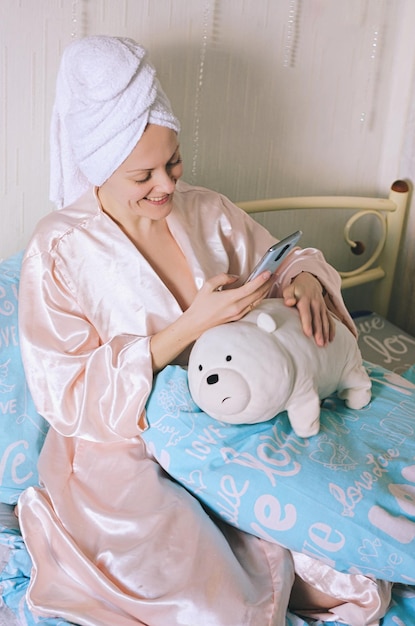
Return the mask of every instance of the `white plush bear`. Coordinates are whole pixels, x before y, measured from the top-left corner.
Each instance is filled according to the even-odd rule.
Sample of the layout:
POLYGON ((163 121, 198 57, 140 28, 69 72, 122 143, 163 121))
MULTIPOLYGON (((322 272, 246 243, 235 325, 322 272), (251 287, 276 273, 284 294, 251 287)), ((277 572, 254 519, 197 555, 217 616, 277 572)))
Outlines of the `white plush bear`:
POLYGON ((286 409, 292 428, 298 436, 307 437, 317 434, 320 426, 320 401, 335 392, 353 409, 361 409, 369 403, 371 398, 371 383, 368 375, 362 364, 362 359, 356 339, 342 323, 335 319, 336 331, 334 340, 324 347, 318 347, 313 338, 307 338, 303 333, 297 309, 285 306, 282 299, 267 299, 241 320, 214 327, 207 331, 196 341, 189 358, 188 375, 190 391, 195 403, 209 415, 221 421, 233 424, 263 422, 286 409))

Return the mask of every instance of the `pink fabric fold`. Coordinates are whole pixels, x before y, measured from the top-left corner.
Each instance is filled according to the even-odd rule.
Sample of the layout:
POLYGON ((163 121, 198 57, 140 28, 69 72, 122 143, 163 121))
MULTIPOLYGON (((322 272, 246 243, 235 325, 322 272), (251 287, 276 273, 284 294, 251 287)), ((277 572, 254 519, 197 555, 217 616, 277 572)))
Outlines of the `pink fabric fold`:
POLYGON ((327 621, 337 620, 343 623, 354 626, 379 626, 380 620, 385 614, 390 603, 392 583, 382 580, 375 580, 362 574, 356 573, 351 574, 339 572, 323 562, 318 561, 304 554, 293 552, 293 557, 296 574, 304 581, 314 589, 338 600, 338 605, 326 611, 317 610, 301 611, 301 614, 316 619, 327 621))

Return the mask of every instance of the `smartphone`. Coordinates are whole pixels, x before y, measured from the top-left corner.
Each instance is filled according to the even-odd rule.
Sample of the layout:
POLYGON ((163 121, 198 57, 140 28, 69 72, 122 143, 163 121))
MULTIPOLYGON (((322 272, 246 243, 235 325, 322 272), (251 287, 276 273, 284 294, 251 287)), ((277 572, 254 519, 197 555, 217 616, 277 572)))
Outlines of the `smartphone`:
POLYGON ((250 281, 257 277, 263 271, 268 270, 273 274, 283 260, 296 244, 302 235, 302 231, 298 230, 269 248, 248 278, 246 282, 250 281))

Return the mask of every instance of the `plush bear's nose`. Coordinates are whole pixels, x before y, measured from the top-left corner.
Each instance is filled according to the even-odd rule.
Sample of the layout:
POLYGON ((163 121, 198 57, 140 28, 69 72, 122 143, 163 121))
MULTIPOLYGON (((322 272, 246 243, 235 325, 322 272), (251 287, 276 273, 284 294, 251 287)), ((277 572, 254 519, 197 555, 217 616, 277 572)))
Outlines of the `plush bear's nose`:
POLYGON ((219 379, 219 376, 216 374, 212 374, 208 376, 206 380, 209 385, 212 385, 217 383, 219 379))

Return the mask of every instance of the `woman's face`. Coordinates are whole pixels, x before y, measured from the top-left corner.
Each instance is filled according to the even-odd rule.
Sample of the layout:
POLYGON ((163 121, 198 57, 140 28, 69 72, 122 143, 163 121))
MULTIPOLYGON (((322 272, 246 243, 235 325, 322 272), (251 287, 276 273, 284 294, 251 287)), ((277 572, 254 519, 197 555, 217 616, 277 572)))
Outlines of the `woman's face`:
POLYGON ((117 221, 122 223, 126 220, 142 217, 154 220, 164 219, 172 210, 172 198, 176 183, 182 174, 183 170, 177 135, 174 131, 166 127, 150 124, 147 128, 131 153, 121 165, 99 189, 98 193, 103 209, 117 221))

